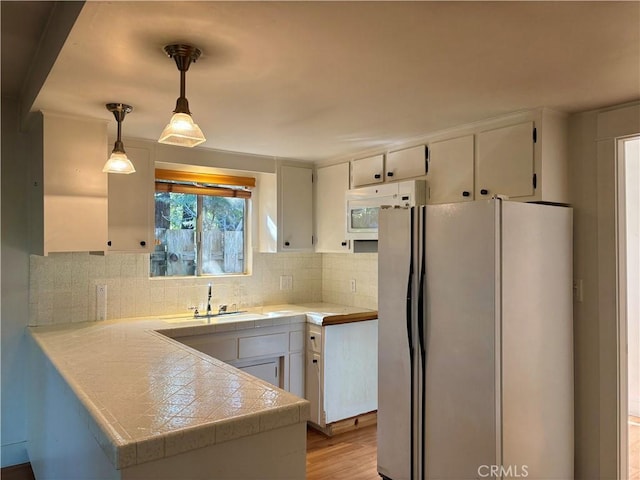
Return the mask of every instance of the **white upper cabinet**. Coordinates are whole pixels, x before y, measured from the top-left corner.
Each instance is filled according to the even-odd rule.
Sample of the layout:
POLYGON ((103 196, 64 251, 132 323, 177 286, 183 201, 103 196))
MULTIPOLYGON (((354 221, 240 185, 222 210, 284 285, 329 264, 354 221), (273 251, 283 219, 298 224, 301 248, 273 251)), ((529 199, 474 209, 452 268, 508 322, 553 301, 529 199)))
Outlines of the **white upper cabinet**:
POLYGON ((136 172, 128 175, 118 174, 109 174, 108 185, 109 198, 108 209, 108 237, 107 250, 113 252, 126 252, 141 253, 153 251, 154 233, 154 166, 149 149, 133 147, 128 141, 125 146, 128 157, 134 165, 136 172))
POLYGON ((32 132, 34 138, 42 137, 42 145, 32 145, 33 157, 30 165, 33 189, 30 200, 32 249, 33 253, 45 255, 51 252, 72 252, 105 251, 107 239, 107 175, 101 171, 107 158, 107 122, 85 118, 76 118, 46 112, 36 120, 32 132))
POLYGON ((427 153, 425 144, 418 146, 388 153, 386 157, 385 181, 392 181, 422 176, 426 174, 427 164, 427 153))
POLYGON ((428 183, 428 204, 434 204, 449 203, 474 200, 474 135, 466 135, 461 137, 430 143, 429 148, 429 164, 427 177, 428 183))
POLYGON ((278 223, 278 251, 313 251, 313 171, 311 167, 281 165, 278 169, 278 210, 279 214, 278 223))
POLYGON ((535 172, 534 157, 534 122, 530 121, 522 123, 481 132, 477 135, 477 186, 478 198, 489 198, 496 194, 506 195, 511 198, 520 197, 529 197, 533 195, 536 181, 534 177, 535 172))
POLYGON ((502 194, 519 201, 534 202, 547 202, 565 204, 569 203, 568 188, 568 137, 567 116, 558 112, 546 109, 520 114, 521 121, 512 120, 508 123, 502 119, 500 126, 493 124, 479 130, 476 138, 475 189, 476 199, 490 197, 496 194, 502 194))
POLYGON ((346 229, 345 193, 349 188, 349 163, 342 163, 325 167, 318 168, 316 174, 316 227, 317 239, 315 251, 325 253, 351 252, 350 242, 345 239, 346 229))
POLYGON ((352 161, 352 180, 351 184, 353 188, 366 185, 381 183, 385 181, 384 176, 384 154, 373 156, 352 161))

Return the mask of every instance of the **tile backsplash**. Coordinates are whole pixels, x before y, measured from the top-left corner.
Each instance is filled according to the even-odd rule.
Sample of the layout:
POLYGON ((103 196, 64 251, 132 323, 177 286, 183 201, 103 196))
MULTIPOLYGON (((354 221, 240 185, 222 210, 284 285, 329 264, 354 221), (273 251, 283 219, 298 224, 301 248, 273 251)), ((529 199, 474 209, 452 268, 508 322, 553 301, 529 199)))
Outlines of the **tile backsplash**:
POLYGON ((107 319, 157 315, 180 314, 188 313, 188 307, 206 304, 208 282, 213 283, 212 306, 215 310, 219 304, 235 304, 240 308, 287 303, 330 302, 375 309, 377 305, 377 254, 315 254, 311 253, 253 254, 253 274, 246 276, 187 278, 149 278, 149 254, 127 254, 91 255, 87 253, 57 253, 44 257, 32 255, 30 260, 29 325, 39 325, 91 321, 96 320, 96 285, 107 285, 107 319), (293 279, 291 290, 280 290, 280 275, 291 275, 293 279), (350 279, 356 279, 356 293, 350 293, 350 279))
POLYGON ((377 253, 363 253, 359 254, 322 254, 322 298, 324 302, 335 303, 377 310, 378 275, 377 262, 378 257, 377 253), (355 280, 355 292, 351 292, 351 284, 355 280))

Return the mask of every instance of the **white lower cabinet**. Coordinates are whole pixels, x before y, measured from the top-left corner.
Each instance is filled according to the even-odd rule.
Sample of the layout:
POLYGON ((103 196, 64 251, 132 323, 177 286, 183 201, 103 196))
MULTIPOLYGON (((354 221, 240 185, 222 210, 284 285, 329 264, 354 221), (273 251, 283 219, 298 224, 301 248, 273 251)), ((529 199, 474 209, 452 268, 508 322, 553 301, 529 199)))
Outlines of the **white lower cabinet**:
POLYGON ((254 376, 270 383, 276 386, 280 387, 279 363, 277 359, 269 359, 271 360, 266 360, 243 367, 239 366, 238 368, 254 376))
POLYGON ((179 333, 171 332, 169 336, 182 343, 210 356, 234 366, 248 373, 304 398, 304 342, 305 322, 269 327, 250 328, 225 332, 183 336, 179 333))
POLYGON ((307 352, 306 377, 306 391, 305 389, 306 398, 310 403, 310 421, 321 426, 325 426, 323 403, 323 397, 322 388, 323 384, 322 375, 322 357, 320 353, 314 352, 307 352))
POLYGON ((323 428, 328 424, 377 410, 377 377, 378 319, 320 327, 316 325, 307 325, 306 399, 310 402, 311 416, 309 420, 323 428))

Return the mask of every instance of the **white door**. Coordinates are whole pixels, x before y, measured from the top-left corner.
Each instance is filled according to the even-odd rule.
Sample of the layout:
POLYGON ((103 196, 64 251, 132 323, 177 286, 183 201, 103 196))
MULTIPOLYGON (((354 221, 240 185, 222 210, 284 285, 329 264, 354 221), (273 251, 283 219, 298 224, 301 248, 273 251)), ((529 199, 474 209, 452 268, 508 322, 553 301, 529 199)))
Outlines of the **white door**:
POLYGON ((153 223, 155 206, 154 201, 154 170, 149 151, 146 149, 127 146, 127 154, 137 171, 132 175, 108 174, 108 190, 109 194, 108 211, 108 233, 109 237, 108 250, 114 252, 147 252, 152 250, 154 236, 153 223))
POLYGON ((427 177, 429 191, 428 204, 450 203, 474 200, 474 135, 465 136, 431 143, 429 157, 429 169, 427 177))
POLYGON ((377 453, 378 473, 394 480, 411 480, 412 444, 412 400, 411 360, 409 350, 409 335, 407 321, 407 292, 410 270, 412 237, 411 224, 412 209, 381 209, 379 217, 378 256, 379 279, 378 298, 378 384, 377 453))
POLYGON ((425 397, 424 421, 425 425, 424 446, 425 479, 448 479, 453 480, 479 478, 479 466, 497 464, 496 441, 496 313, 495 301, 497 276, 495 246, 495 201, 479 201, 453 205, 431 206, 426 207, 426 334, 426 369, 424 373, 425 397))
POLYGON ((427 162, 426 155, 426 148, 424 144, 419 146, 388 153, 386 159, 386 163, 385 167, 386 173, 386 181, 392 181, 421 176, 426 174, 426 166, 427 162))
POLYGON ((310 403, 310 421, 311 421, 321 426, 324 426, 322 419, 322 383, 321 367, 322 357, 320 353, 308 353, 307 358, 307 365, 305 379, 306 386, 305 397, 310 403))
POLYGON ((263 363, 240 367, 237 368, 249 374, 268 382, 278 387, 280 386, 279 377, 279 365, 277 360, 270 360, 263 363))
POLYGON ((350 245, 346 238, 345 192, 349 189, 349 163, 343 163, 317 169, 316 194, 317 241, 315 251, 321 253, 327 253, 350 252, 350 245))
POLYGON ((520 124, 482 132, 477 135, 476 180, 476 198, 490 198, 496 194, 505 195, 509 197, 525 197, 534 195, 534 159, 533 122, 525 122, 520 124))
POLYGON ((358 187, 360 186, 381 183, 384 181, 383 175, 384 165, 384 156, 383 154, 352 161, 352 188, 358 187))
POLYGON ((313 196, 312 169, 303 167, 289 166, 281 166, 280 171, 279 186, 280 194, 279 203, 280 219, 280 226, 279 250, 284 251, 309 251, 313 249, 313 196))

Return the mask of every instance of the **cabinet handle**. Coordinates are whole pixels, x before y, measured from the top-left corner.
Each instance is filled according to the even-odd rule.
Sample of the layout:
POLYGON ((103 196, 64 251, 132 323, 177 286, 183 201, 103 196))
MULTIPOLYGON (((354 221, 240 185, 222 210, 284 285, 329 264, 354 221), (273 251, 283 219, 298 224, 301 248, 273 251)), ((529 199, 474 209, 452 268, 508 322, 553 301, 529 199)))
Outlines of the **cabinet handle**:
POLYGON ((462 194, 463 197, 468 197, 470 196, 470 192, 468 191, 463 191, 462 194))
POLYGON ((347 246, 347 242, 346 241, 342 241, 344 242, 341 242, 341 245, 344 246, 342 247, 347 246))
POLYGON ((140 244, 143 248, 144 247, 146 246, 146 241, 141 241, 140 244))
POLYGON ((480 190, 481 195, 487 195, 489 193, 487 189, 481 189, 481 192, 480 190))
POLYGON ((112 242, 109 240, 107 243, 108 246, 112 246, 112 242))
POLYGON ((283 244, 286 246, 290 246, 290 242, 287 241, 283 244))
POLYGON ((391 172, 387 172, 387 176, 389 177, 393 177, 394 173, 390 171, 391 172))
POLYGON ((381 174, 374 174, 374 179, 379 179, 381 178, 381 174))
POLYGON ((317 359, 313 359, 312 362, 312 363, 317 364, 318 363, 317 359))
POLYGON ((311 340, 315 340, 315 336, 311 336, 310 339, 311 340))

